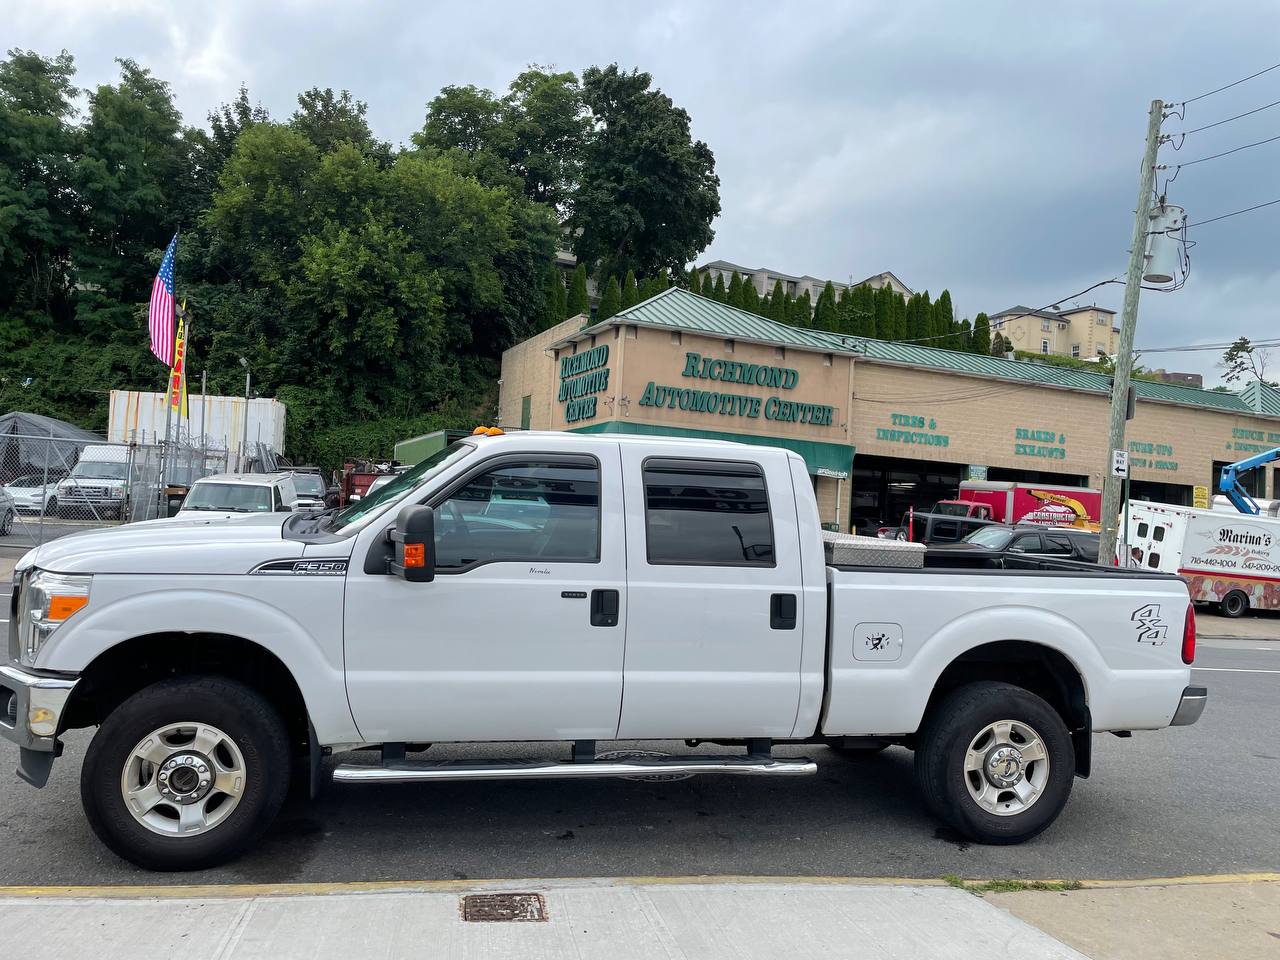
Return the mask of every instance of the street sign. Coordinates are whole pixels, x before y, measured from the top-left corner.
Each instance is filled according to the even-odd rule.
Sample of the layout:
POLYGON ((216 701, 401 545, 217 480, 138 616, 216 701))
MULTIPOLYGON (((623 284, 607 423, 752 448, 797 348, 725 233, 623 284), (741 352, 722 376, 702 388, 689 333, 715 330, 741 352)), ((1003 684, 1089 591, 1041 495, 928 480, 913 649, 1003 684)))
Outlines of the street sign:
POLYGON ((1197 485, 1193 487, 1193 507, 1200 509, 1208 509, 1210 505, 1209 492, 1209 486, 1197 485))
POLYGON ((1111 475, 1117 477, 1124 478, 1128 476, 1128 451, 1124 450, 1112 450, 1111 475))

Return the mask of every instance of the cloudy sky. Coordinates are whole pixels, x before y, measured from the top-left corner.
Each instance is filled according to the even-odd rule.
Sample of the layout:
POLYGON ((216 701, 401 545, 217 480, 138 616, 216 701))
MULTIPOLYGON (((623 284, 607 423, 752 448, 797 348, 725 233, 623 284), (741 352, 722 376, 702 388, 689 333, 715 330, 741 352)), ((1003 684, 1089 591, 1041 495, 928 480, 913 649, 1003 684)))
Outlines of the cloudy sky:
MULTIPOLYGON (((201 124, 208 109, 233 97, 240 83, 277 118, 289 115, 298 91, 313 86, 347 88, 366 102, 378 137, 402 143, 422 124, 425 103, 444 85, 472 83, 500 91, 529 62, 572 69, 615 61, 643 69, 692 116, 695 135, 712 145, 722 183, 723 211, 706 257, 844 280, 890 270, 915 289, 950 290, 963 316, 1013 305, 1043 306, 1103 279, 1124 274, 1148 105, 1154 97, 1181 102, 1280 61, 1280 4, 1268 2, 1058 4, 922 2, 867 3, 675 2, 624 4, 244 2, 176 4, 147 0, 0 0, 3 46, 75 54, 83 87, 115 79, 114 57, 132 57, 171 83, 187 121, 201 124)), ((1138 345, 1156 347, 1280 335, 1280 205, 1195 229, 1190 281, 1179 293, 1144 293, 1139 318, 1138 345)), ((1197 221, 1280 197, 1279 141, 1184 169, 1168 192, 1197 221)), ((1190 105, 1165 131, 1187 130, 1280 100, 1280 69, 1190 105)), ((1174 164, 1280 134, 1280 106, 1186 137, 1179 152, 1165 146, 1160 161, 1174 164)), ((1147 355, 1139 362, 1213 374, 1215 353, 1147 355)), ((1123 288, 1113 284, 1083 298, 1118 310, 1123 288)))

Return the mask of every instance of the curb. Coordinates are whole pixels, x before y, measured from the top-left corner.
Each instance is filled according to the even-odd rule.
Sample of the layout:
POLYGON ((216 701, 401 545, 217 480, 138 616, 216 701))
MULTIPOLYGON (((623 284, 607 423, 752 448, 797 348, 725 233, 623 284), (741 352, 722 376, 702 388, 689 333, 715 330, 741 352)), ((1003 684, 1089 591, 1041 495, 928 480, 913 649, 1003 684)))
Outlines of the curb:
MULTIPOLYGON (((395 893, 449 893, 479 891, 642 886, 705 886, 725 884, 765 886, 898 886, 947 888, 950 884, 939 878, 802 876, 794 877, 728 875, 618 878, 572 878, 501 880, 374 881, 260 884, 235 884, 64 886, 0 886, 0 899, 191 899, 195 900, 363 895, 395 893)), ((1262 883, 1280 883, 1280 872, 1258 872, 1115 880, 1097 879, 1079 881, 1081 890, 1262 883)), ((1063 880, 1043 881, 1060 884, 1063 880)))

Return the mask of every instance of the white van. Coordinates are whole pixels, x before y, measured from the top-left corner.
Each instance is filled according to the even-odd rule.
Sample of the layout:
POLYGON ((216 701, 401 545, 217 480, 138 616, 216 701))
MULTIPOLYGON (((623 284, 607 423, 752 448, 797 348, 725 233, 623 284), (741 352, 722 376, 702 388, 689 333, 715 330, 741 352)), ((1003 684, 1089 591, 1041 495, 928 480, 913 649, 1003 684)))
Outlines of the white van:
POLYGON ((178 512, 177 516, 205 515, 209 513, 236 514, 278 512, 293 512, 297 506, 298 498, 292 474, 232 474, 228 473, 205 477, 195 482, 178 512))
POLYGON ((1274 512, 1252 515, 1131 500, 1129 512, 1130 565, 1177 574, 1187 580, 1193 602, 1217 604, 1224 616, 1239 617, 1249 609, 1280 610, 1280 519, 1274 512))

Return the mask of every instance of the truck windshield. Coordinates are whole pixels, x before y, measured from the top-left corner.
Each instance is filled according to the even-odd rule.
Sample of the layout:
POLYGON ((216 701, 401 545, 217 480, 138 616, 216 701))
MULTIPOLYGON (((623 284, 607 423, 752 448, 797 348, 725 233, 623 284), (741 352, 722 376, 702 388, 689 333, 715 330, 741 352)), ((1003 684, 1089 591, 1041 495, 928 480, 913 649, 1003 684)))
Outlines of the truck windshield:
POLYGON ((971 507, 968 502, 949 502, 943 501, 936 504, 931 512, 937 515, 950 516, 968 516, 970 512, 971 507))
POLYGON ((303 473, 294 473, 293 477, 296 489, 299 494, 311 496, 317 496, 323 498, 326 494, 326 488, 323 478, 317 474, 303 473))
POLYGON ((328 526, 330 530, 337 531, 357 522, 379 510, 383 505, 396 500, 423 480, 435 474, 473 452, 475 448, 473 444, 458 441, 439 451, 370 493, 358 502, 335 514, 328 526))
POLYGON ((964 537, 964 542, 990 549, 1001 550, 1006 547, 1013 533, 1012 529, 1004 526, 983 526, 964 537))
POLYGON ((270 487, 259 485, 197 482, 182 505, 182 511, 253 512, 266 512, 271 510, 270 487))
POLYGON ((70 476, 76 478, 124 480, 127 475, 127 465, 122 462, 81 461, 70 471, 70 476))

